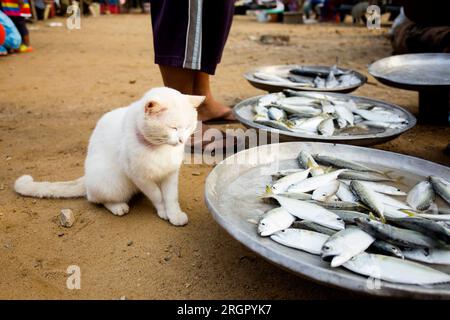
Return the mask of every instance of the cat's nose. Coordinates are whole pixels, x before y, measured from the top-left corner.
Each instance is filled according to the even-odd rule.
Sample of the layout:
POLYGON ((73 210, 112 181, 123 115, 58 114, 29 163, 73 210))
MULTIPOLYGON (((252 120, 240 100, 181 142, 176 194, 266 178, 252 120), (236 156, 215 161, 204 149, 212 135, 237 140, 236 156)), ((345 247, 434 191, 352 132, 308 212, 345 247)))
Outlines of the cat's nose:
POLYGON ((184 143, 184 139, 180 137, 178 140, 180 144, 181 142, 181 144, 184 143))

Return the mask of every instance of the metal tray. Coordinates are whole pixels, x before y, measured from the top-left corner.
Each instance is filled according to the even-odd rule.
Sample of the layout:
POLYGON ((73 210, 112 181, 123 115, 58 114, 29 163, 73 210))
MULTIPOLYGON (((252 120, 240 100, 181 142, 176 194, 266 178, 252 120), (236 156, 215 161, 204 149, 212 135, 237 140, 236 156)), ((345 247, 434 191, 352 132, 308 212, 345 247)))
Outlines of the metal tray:
POLYGON ((450 86, 450 53, 426 53, 424 54, 409 54, 393 56, 382 59, 375 62, 369 66, 369 73, 379 81, 384 84, 402 89, 418 91, 431 87, 446 87, 450 86))
MULTIPOLYGON (((264 90, 270 92, 277 92, 281 91, 285 89, 291 89, 299 91, 307 91, 328 92, 332 92, 349 93, 354 91, 367 82, 367 77, 360 73, 356 71, 339 67, 339 69, 346 71, 351 71, 361 80, 360 84, 346 87, 341 87, 333 89, 304 88, 292 86, 282 86, 270 84, 267 83, 262 80, 256 78, 252 75, 256 72, 260 72, 269 73, 281 76, 286 76, 292 68, 300 67, 300 65, 277 65, 275 66, 266 66, 253 69, 245 73, 244 76, 250 84, 259 89, 264 90)), ((321 68, 330 66, 307 66, 312 68, 317 67, 321 68)))
MULTIPOLYGON (((398 284, 381 281, 378 289, 369 289, 367 278, 341 268, 331 268, 327 262, 322 261, 320 257, 285 247, 267 238, 258 237, 256 230, 256 225, 248 221, 258 219, 261 214, 272 207, 263 203, 257 197, 264 193, 264 187, 270 180, 269 174, 279 169, 270 165, 278 161, 280 169, 297 167, 295 159, 301 149, 306 150, 311 153, 319 153, 361 162, 382 170, 392 170, 400 176, 404 176, 402 188, 410 188, 419 181, 430 175, 436 175, 450 181, 450 168, 424 160, 395 153, 372 149, 352 146, 320 143, 306 143, 296 142, 266 145, 242 151, 224 160, 215 167, 206 179, 205 190, 205 198, 207 206, 213 217, 229 234, 248 248, 276 265, 308 279, 330 286, 342 288, 377 296, 384 296, 410 298, 417 298, 450 299, 450 284, 442 284, 431 286, 422 286, 398 284)), ((450 273, 450 266, 432 266, 444 272, 450 273)))
POLYGON ((350 134, 327 137, 316 135, 309 135, 292 132, 283 131, 253 122, 253 116, 252 107, 261 96, 250 98, 242 101, 233 108, 234 116, 244 125, 249 128, 253 128, 265 131, 269 134, 278 134, 280 142, 299 141, 309 141, 328 142, 350 144, 364 146, 372 145, 382 143, 393 139, 412 128, 416 125, 416 118, 409 112, 401 107, 378 100, 355 96, 336 93, 314 93, 320 96, 326 95, 329 96, 349 100, 350 98, 357 102, 371 103, 391 110, 407 119, 408 123, 404 128, 398 129, 379 129, 363 135, 350 135, 350 134))

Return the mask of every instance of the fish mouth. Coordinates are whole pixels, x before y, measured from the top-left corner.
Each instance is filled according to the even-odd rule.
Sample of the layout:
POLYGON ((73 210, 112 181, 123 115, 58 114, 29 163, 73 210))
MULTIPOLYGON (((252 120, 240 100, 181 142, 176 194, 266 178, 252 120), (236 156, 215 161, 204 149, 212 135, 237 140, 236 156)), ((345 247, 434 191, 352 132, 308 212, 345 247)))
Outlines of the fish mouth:
POLYGON ((336 255, 332 254, 322 254, 321 258, 322 258, 323 261, 327 262, 331 262, 336 255))

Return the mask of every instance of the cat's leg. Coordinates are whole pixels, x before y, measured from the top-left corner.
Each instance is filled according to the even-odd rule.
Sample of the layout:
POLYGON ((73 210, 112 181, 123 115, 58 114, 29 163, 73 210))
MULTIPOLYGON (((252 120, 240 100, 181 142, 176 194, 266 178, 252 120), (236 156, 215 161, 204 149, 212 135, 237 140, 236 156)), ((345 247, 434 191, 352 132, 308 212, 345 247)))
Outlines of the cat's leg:
POLYGON ((152 203, 156 210, 159 217, 165 220, 169 219, 168 218, 165 208, 160 188, 156 183, 150 180, 144 182, 138 179, 134 179, 133 181, 138 188, 143 192, 152 203))
POLYGON ((122 216, 128 213, 129 211, 129 207, 127 203, 103 203, 103 204, 105 207, 106 208, 115 215, 120 216, 122 216))
POLYGON ((166 211, 168 219, 173 225, 180 226, 187 224, 188 220, 187 216, 181 209, 179 205, 178 196, 178 170, 171 174, 162 181, 161 186, 161 190, 166 211))

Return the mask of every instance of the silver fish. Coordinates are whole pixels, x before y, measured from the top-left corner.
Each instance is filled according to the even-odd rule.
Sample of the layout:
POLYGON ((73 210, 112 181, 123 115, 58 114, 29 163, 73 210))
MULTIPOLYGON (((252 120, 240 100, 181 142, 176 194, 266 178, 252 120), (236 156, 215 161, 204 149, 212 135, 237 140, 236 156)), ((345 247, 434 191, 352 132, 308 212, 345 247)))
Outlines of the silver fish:
MULTIPOLYGON (((399 189, 399 188, 385 184, 377 182, 365 181, 359 181, 362 183, 373 190, 373 191, 384 194, 398 196, 406 196, 407 194, 399 189)), ((350 181, 347 180, 343 182, 350 184, 350 181)))
POLYGON ((313 157, 318 163, 335 167, 337 168, 346 169, 357 171, 382 173, 369 167, 356 162, 350 160, 346 160, 330 156, 317 154, 316 155, 312 155, 313 157))
POLYGON ((442 272, 417 263, 393 257, 375 254, 361 253, 342 266, 356 273, 377 279, 397 283, 421 285, 427 285, 441 283, 445 283, 450 281, 450 276, 442 272))
POLYGON ((430 178, 429 179, 432 185, 435 192, 443 199, 448 203, 450 204, 450 182, 447 181, 439 177, 435 176, 430 176, 430 178))
POLYGON ((405 122, 405 119, 400 116, 396 114, 385 114, 377 112, 366 110, 357 109, 352 111, 365 119, 371 121, 377 122, 396 123, 400 123, 405 122))
POLYGON ((274 93, 263 96, 259 100, 258 98, 257 106, 260 107, 266 107, 277 102, 279 100, 285 97, 283 93, 274 93))
POLYGON ((450 244, 450 230, 434 221, 423 218, 417 217, 409 217, 405 218, 387 218, 389 223, 399 227, 404 228, 411 230, 417 231, 428 236, 438 239, 446 243, 446 244, 450 244))
POLYGON ((284 170, 280 170, 271 174, 272 178, 276 180, 292 174, 304 171, 304 169, 286 169, 284 170))
POLYGON ((338 118, 342 119, 348 123, 352 126, 354 125, 354 116, 352 112, 346 107, 344 106, 336 105, 335 108, 335 112, 338 117, 338 118))
POLYGON ((288 131, 292 131, 286 124, 280 121, 278 121, 267 119, 254 118, 253 121, 256 123, 271 127, 276 129, 288 131))
POLYGON ((340 184, 337 192, 336 193, 337 197, 342 201, 351 202, 358 202, 358 198, 354 195, 346 184, 342 182, 339 182, 340 184))
POLYGON ((316 189, 314 191, 312 194, 312 199, 318 201, 326 201, 336 194, 338 190, 340 185, 339 181, 335 180, 316 189))
POLYGON ((259 235, 264 237, 272 234, 278 231, 283 230, 289 228, 291 224, 295 221, 295 217, 288 212, 282 208, 276 208, 271 210, 270 210, 263 215, 259 222, 258 227, 258 231, 259 235))
POLYGON ((358 218, 366 218, 369 216, 368 215, 357 211, 343 210, 330 210, 337 215, 347 224, 355 224, 355 219, 358 218))
POLYGON ((378 194, 358 181, 352 181, 350 184, 350 188, 355 195, 366 205, 371 209, 382 219, 384 219, 384 205, 380 199, 379 194, 378 194))
POLYGON ((339 177, 340 179, 349 180, 365 181, 378 182, 394 181, 395 180, 391 178, 384 175, 373 172, 367 172, 352 170, 346 170, 348 171, 342 173, 339 177))
POLYGON ((307 152, 303 150, 302 150, 297 157, 298 165, 299 163, 300 168, 307 169, 311 169, 311 174, 312 176, 316 176, 321 175, 325 173, 324 169, 320 166, 317 163, 311 155, 307 152))
POLYGON ((403 251, 401 249, 394 245, 382 240, 377 240, 372 243, 372 244, 370 248, 373 248, 379 252, 393 256, 403 259, 404 259, 403 251))
POLYGON ((427 210, 435 200, 435 194, 432 186, 430 182, 426 181, 422 181, 415 185, 409 192, 407 196, 406 201, 413 209, 421 211, 427 210))
POLYGON ((304 201, 301 201, 289 198, 277 196, 274 196, 281 206, 293 215, 303 220, 307 220, 335 230, 341 230, 345 228, 344 222, 334 213, 318 205, 304 201))
POLYGON ((310 173, 310 169, 308 169, 292 174, 291 174, 282 178, 277 181, 272 186, 272 192, 276 194, 281 193, 286 191, 290 188, 289 187, 306 179, 310 173))
POLYGON ((287 117, 286 112, 277 108, 273 107, 271 107, 268 111, 268 115, 271 120, 280 121, 285 120, 287 117))
POLYGON ((355 256, 365 251, 375 240, 375 238, 360 229, 356 227, 349 227, 344 230, 340 231, 329 238, 322 248, 322 258, 326 259, 332 257, 331 264, 332 267, 336 267, 340 266, 355 256))
POLYGON ((399 228, 368 219, 369 218, 358 218, 354 220, 361 229, 375 237, 377 239, 383 240, 402 247, 411 247, 415 248, 420 247, 430 248, 440 246, 439 242, 416 231, 404 229, 399 228))
POLYGON ((288 192, 309 192, 317 189, 318 188, 330 183, 336 180, 340 173, 346 170, 344 169, 339 170, 313 177, 306 179, 296 184, 291 186, 288 190, 288 192))
POLYGON ((404 257, 408 259, 421 262, 431 264, 450 265, 450 250, 442 249, 437 249, 421 248, 419 249, 407 249, 403 250, 404 257))
POLYGON ((291 226, 291 228, 302 229, 304 229, 324 234, 330 236, 334 234, 339 231, 328 228, 306 220, 300 221, 296 220, 291 226))
POLYGON ((324 120, 319 124, 318 129, 318 131, 321 135, 326 136, 332 136, 335 130, 333 119, 329 118, 324 120))
POLYGON ((321 249, 323 245, 327 240, 329 236, 319 233, 312 231, 300 229, 285 229, 287 230, 280 231, 272 235, 271 234, 271 239, 283 245, 296 249, 300 250, 305 251, 312 254, 318 255, 321 253, 321 249))

